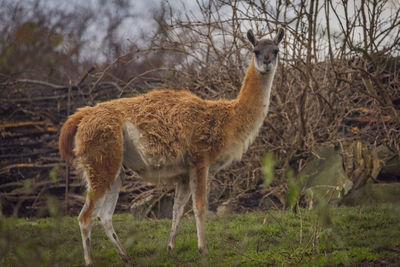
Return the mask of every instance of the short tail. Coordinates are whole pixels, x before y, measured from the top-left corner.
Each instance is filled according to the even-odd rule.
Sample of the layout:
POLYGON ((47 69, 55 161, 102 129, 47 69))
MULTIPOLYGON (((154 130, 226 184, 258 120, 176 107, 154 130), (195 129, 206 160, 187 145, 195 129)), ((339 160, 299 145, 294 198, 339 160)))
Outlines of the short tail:
POLYGON ((74 158, 73 148, 74 146, 74 138, 77 131, 78 124, 79 124, 83 116, 82 112, 77 112, 69 117, 62 127, 61 130, 59 138, 59 152, 62 158, 66 160, 68 163, 72 163, 74 158))

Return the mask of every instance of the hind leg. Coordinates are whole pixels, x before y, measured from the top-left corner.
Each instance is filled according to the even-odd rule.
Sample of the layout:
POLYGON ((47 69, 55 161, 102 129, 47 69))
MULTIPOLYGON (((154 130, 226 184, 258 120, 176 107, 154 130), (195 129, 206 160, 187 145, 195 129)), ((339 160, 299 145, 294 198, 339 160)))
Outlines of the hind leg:
POLYGON ((107 192, 109 192, 121 169, 123 149, 122 146, 122 128, 121 115, 113 109, 98 108, 98 110, 83 117, 79 125, 75 138, 75 144, 74 151, 76 158, 77 168, 83 171, 84 177, 88 185, 88 193, 86 202, 79 216, 79 224, 80 224, 86 264, 92 264, 90 241, 90 235, 92 220, 103 207, 105 203, 107 192))
POLYGON ((91 253, 91 235, 92 223, 93 219, 96 215, 104 200, 104 198, 96 198, 90 191, 86 197, 86 201, 82 209, 78 218, 80 228, 81 232, 84 254, 86 265, 90 266, 93 265, 91 253))
MULTIPOLYGON (((115 171, 113 177, 118 177, 114 179, 110 179, 109 185, 107 187, 105 183, 101 185, 100 180, 103 176, 99 175, 102 172, 96 172, 91 169, 93 174, 88 177, 89 185, 85 203, 78 218, 82 239, 84 251, 84 256, 86 265, 93 265, 91 253, 91 237, 90 239, 93 219, 97 216, 99 217, 101 223, 106 230, 107 235, 109 235, 107 229, 109 229, 111 224, 112 233, 116 236, 112 228, 111 220, 113 211, 114 211, 121 183, 119 176, 119 172, 115 171), (96 180, 100 186, 95 186, 93 180, 96 180)), ((109 177, 108 175, 103 177, 109 177)))
MULTIPOLYGON (((114 148, 105 144, 104 147, 109 148, 108 153, 95 153, 86 158, 80 158, 78 162, 78 166, 83 172, 88 185, 88 191, 85 204, 78 218, 81 231, 85 261, 87 265, 93 265, 91 254, 91 241, 90 237, 93 220, 104 207, 109 205, 109 192, 112 188, 121 167, 122 155, 122 151, 120 152, 118 147, 114 148), (106 203, 106 198, 108 202, 106 203)), ((118 187, 117 186, 118 191, 120 183, 117 183, 118 187)))
POLYGON ((107 192, 104 199, 104 203, 99 211, 98 215, 98 219, 103 227, 106 234, 114 246, 117 250, 122 259, 127 263, 130 259, 126 251, 122 245, 113 227, 112 220, 112 216, 114 212, 118 198, 120 190, 121 184, 121 177, 119 174, 118 176, 112 185, 110 191, 107 192))

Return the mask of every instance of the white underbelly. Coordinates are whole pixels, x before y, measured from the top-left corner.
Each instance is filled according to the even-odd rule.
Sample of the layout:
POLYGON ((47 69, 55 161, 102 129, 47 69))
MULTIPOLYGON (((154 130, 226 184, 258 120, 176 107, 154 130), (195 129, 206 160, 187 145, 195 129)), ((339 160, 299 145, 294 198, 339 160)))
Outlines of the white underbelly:
POLYGON ((188 176, 188 172, 187 169, 181 166, 173 165, 169 165, 171 166, 161 168, 153 167, 150 166, 145 170, 137 173, 145 180, 153 183, 160 184, 168 184, 173 183, 179 178, 183 176, 188 176))

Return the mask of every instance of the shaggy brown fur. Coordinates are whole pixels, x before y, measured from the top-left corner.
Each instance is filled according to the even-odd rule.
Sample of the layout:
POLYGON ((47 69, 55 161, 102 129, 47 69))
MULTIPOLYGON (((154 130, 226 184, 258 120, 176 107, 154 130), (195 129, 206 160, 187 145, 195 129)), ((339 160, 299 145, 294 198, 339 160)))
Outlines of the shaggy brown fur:
MULTIPOLYGON (((68 118, 61 130, 59 143, 61 156, 70 162, 74 159, 76 167, 80 169, 88 184, 89 197, 79 217, 83 240, 89 240, 90 232, 91 218, 96 215, 95 209, 107 204, 105 196, 117 180, 124 158, 124 152, 129 144, 134 146, 150 173, 162 174, 161 169, 170 168, 176 179, 165 180, 161 176, 159 182, 175 182, 182 183, 182 179, 190 179, 190 189, 193 199, 198 233, 199 249, 206 252, 204 240, 204 213, 206 205, 206 189, 208 170, 217 170, 227 165, 233 160, 239 160, 255 137, 266 115, 268 109, 271 85, 274 76, 276 64, 272 66, 268 61, 277 62, 271 51, 275 51, 284 33, 281 33, 276 41, 256 41, 251 33, 249 40, 259 49, 263 49, 263 58, 253 55, 238 98, 234 100, 204 100, 187 91, 165 90, 154 91, 132 98, 123 98, 102 103, 95 106, 82 108, 68 118), (123 133, 127 123, 139 133, 126 137, 123 133), (172 169, 184 169, 183 173, 178 171, 172 169), (266 67, 272 70, 265 71, 266 67)), ((183 211, 180 202, 174 209, 174 221, 179 221, 183 211)), ((90 241, 88 245, 84 243, 86 264, 91 264, 90 241)), ((117 239, 114 244, 123 258, 127 258, 126 252, 117 239)), ((174 223, 169 246, 173 250, 177 224, 174 223)), ((187 188, 182 186, 181 199, 186 199, 187 188)), ((109 236, 115 236, 112 227, 105 230, 109 236)), ((110 208, 111 216, 115 206, 110 208)), ((134 169, 140 174, 142 170, 134 169)))
POLYGON ((59 138, 59 152, 62 158, 64 158, 67 162, 72 163, 73 160, 75 156, 74 157, 73 151, 74 141, 74 137, 76 133, 78 125, 82 117, 82 114, 78 113, 75 114, 70 116, 68 119, 64 124, 61 129, 61 132, 59 138))

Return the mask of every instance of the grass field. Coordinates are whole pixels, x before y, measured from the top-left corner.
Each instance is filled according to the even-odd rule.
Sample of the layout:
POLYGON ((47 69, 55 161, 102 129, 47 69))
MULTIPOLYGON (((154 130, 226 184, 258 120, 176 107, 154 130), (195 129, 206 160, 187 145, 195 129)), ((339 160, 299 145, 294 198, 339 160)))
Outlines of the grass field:
MULTIPOLYGON (((303 266, 371 265, 375 264, 399 266, 400 262, 400 207, 393 205, 381 205, 373 207, 355 207, 323 208, 323 212, 302 210, 296 213, 289 211, 272 211, 265 213, 260 212, 232 215, 228 217, 208 219, 206 236, 209 250, 208 255, 200 255, 197 250, 194 217, 184 218, 181 223, 175 251, 171 253, 166 250, 167 240, 171 223, 170 220, 133 220, 132 215, 126 214, 114 215, 114 227, 132 259, 130 264, 123 263, 109 241, 100 225, 96 222, 93 227, 92 236, 93 257, 95 266, 262 266, 270 265, 277 266, 303 266)), ((39 219, 29 219, 1 218, 0 229, 0 266, 84 266, 83 253, 79 229, 76 217, 52 217, 39 219)))

